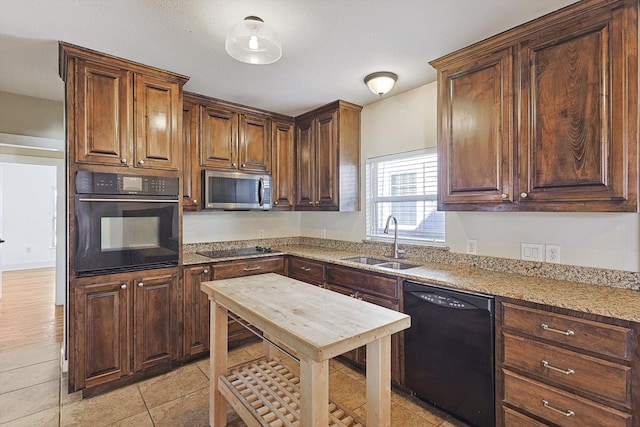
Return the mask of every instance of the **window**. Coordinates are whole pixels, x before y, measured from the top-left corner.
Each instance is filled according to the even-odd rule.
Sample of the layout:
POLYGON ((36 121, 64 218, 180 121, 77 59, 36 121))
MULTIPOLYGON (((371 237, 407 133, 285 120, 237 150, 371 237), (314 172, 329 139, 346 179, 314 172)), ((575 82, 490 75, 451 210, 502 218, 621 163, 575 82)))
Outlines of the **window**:
POLYGON ((380 157, 367 160, 366 169, 366 215, 367 239, 387 239, 391 237, 383 233, 387 218, 392 214, 398 222, 398 235, 403 241, 424 242, 443 244, 445 240, 445 231, 444 212, 437 211, 437 155, 435 149, 397 155, 380 157))

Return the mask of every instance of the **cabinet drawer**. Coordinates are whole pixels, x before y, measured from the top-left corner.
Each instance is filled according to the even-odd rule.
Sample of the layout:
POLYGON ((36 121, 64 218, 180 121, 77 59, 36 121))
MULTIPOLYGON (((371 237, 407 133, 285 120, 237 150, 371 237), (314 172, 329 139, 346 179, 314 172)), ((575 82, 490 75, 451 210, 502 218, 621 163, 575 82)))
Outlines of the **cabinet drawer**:
POLYGON ((284 260, 281 256, 276 258, 257 258, 249 260, 236 261, 219 263, 212 266, 213 272, 213 279, 221 279, 246 276, 271 272, 280 273, 284 272, 284 260))
POLYGON ((631 359, 631 345, 632 331, 627 328, 587 320, 511 304, 503 302, 503 322, 504 328, 513 329, 529 335, 591 351, 627 360, 631 359))
POLYGON ((288 273, 289 277, 309 283, 317 285, 323 284, 325 279, 325 264, 318 262, 296 258, 290 258, 288 265, 288 273))
POLYGON ((505 427, 544 427, 548 425, 535 420, 529 417, 511 409, 503 406, 502 408, 504 424, 505 427))
POLYGON ((397 279, 372 273, 363 272, 331 265, 327 267, 327 283, 348 287, 352 289, 395 299, 399 298, 399 288, 397 279))
POLYGON ((624 405, 630 406, 631 371, 630 367, 602 360, 521 337, 508 334, 503 334, 504 364, 508 367, 513 367, 568 387, 615 401, 624 405), (546 362, 547 366, 542 365, 546 362))
POLYGON ((631 423, 631 415, 596 403, 578 396, 560 390, 515 374, 503 369, 504 379, 504 402, 556 424, 569 427, 629 427, 631 423))

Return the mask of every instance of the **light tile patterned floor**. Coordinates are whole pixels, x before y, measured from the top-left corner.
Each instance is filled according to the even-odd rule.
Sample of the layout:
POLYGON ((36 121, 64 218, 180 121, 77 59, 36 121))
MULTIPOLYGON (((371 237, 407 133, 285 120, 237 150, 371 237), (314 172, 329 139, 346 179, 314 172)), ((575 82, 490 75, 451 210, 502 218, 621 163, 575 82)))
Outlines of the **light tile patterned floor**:
MULTIPOLYGON (((184 426, 195 427, 208 425, 208 398, 209 372, 208 359, 189 364, 163 375, 153 378, 89 399, 82 399, 79 393, 67 394, 66 375, 60 375, 59 363, 60 357, 59 344, 33 349, 8 353, 0 353, 0 423, 1 427, 32 426, 87 426, 91 427, 108 426, 184 426)), ((464 427, 465 425, 407 395, 396 392, 392 393, 392 427, 464 427)), ((365 402, 365 377, 359 372, 335 360, 330 362, 330 393, 333 400, 347 407, 363 418, 366 413, 365 402)), ((229 356, 229 366, 247 361, 260 356, 262 349, 261 343, 234 349, 229 356)), ((246 425, 230 410, 228 419, 230 427, 241 427, 246 425)), ((282 360, 292 369, 296 369, 296 364, 287 359, 282 360)))

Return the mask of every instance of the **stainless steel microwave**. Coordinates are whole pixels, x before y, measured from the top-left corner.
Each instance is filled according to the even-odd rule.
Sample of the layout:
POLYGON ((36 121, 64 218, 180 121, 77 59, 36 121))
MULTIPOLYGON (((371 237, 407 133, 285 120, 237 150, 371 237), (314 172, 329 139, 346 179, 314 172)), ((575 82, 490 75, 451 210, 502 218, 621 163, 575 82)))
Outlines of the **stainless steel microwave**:
POLYGON ((270 210, 272 206, 271 181, 271 176, 264 174, 252 174, 240 172, 226 172, 222 171, 204 170, 204 205, 205 209, 233 210, 270 210))

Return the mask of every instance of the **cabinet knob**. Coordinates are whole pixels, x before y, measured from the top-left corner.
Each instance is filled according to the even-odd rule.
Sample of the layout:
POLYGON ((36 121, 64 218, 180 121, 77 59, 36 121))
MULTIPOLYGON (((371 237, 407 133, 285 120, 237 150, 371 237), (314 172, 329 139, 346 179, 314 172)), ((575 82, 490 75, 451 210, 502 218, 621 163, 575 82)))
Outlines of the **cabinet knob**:
POLYGON ((237 167, 237 163, 233 162, 232 165, 234 168, 237 167))
POLYGON ((119 161, 122 161, 120 162, 124 164, 127 163, 127 159, 125 158, 123 158, 119 161))
POLYGON ((246 168, 246 164, 244 162, 242 165, 243 168, 246 168))
POLYGON ((508 194, 506 193, 502 193, 501 196, 502 199, 506 199, 508 198, 508 194))
POLYGON ((309 201, 309 204, 312 205, 315 203, 313 201, 309 201))
POLYGON ((139 166, 140 165, 144 165, 144 159, 143 161, 142 159, 138 161, 139 166))
POLYGON ((139 282, 138 285, 138 287, 142 288, 144 285, 144 283, 143 282, 139 282))
POLYGON ((210 271, 208 269, 204 269, 203 272, 205 274, 206 274, 210 271))
POLYGON ((197 199, 193 199, 192 202, 193 205, 197 205, 198 202, 197 199))
POLYGON ((126 289, 127 287, 127 285, 125 284, 123 284, 119 287, 122 289, 126 289))
POLYGON ((528 196, 529 195, 525 192, 522 192, 520 195, 521 198, 527 198, 528 196))
POLYGON ((274 201, 274 205, 278 205, 278 201, 274 201))

